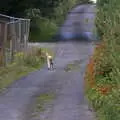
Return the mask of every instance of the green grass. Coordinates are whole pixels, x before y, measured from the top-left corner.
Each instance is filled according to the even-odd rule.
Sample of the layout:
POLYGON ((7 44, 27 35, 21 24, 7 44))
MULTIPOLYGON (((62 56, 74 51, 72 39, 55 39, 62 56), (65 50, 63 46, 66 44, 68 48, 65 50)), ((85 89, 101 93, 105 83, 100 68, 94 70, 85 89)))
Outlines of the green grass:
POLYGON ((120 93, 119 95, 120 90, 114 89, 113 89, 111 93, 107 95, 102 95, 97 91, 95 90, 97 89, 89 89, 87 93, 89 99, 96 112, 97 118, 97 120, 119 120, 120 118, 120 93))
POLYGON ((54 99, 55 95, 54 97, 54 94, 50 93, 48 94, 43 94, 38 97, 37 96, 36 105, 36 111, 39 112, 45 110, 44 107, 44 105, 54 99))
POLYGON ((31 67, 20 65, 22 66, 16 65, 11 65, 4 68, 1 68, 0 73, 0 92, 1 92, 14 82, 16 80, 17 80, 31 72, 35 70, 36 69, 31 67))
POLYGON ((46 105, 50 104, 55 97, 55 94, 51 93, 45 93, 43 94, 42 94, 36 98, 35 105, 34 103, 34 108, 32 110, 32 116, 31 114, 30 118, 33 117, 33 118, 38 116, 40 113, 45 111, 46 109, 46 105))

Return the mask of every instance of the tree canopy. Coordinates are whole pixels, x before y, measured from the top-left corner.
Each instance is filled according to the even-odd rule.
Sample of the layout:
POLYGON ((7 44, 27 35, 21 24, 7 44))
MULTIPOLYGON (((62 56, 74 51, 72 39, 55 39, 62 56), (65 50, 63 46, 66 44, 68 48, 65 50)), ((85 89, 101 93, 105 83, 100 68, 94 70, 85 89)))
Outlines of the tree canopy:
MULTIPOLYGON (((58 7, 61 3, 65 2, 66 4, 63 5, 66 6, 67 2, 68 3, 72 1, 70 0, 5 0, 1 2, 0 7, 0 12, 5 14, 12 15, 19 17, 20 15, 20 17, 23 16, 21 17, 25 16, 25 11, 28 9, 34 9, 32 8, 40 9, 41 15, 44 16, 49 16, 54 12, 54 8, 58 7)), ((88 0, 72 0, 74 2, 86 2, 90 0, 88 0)))
POLYGON ((67 12, 77 4, 83 3, 87 3, 90 1, 88 0, 3 0, 0 5, 0 13, 5 14, 10 16, 19 17, 27 18, 31 19, 30 36, 30 40, 33 41, 33 40, 38 41, 44 41, 52 38, 56 33, 58 29, 59 24, 62 24, 67 13, 67 12))

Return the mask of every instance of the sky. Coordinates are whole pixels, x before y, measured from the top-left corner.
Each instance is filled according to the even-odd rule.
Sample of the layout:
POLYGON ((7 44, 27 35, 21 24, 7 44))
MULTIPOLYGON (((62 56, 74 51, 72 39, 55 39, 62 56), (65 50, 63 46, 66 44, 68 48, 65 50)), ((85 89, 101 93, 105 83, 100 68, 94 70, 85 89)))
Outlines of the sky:
POLYGON ((90 0, 93 1, 95 3, 98 1, 96 0, 90 0))

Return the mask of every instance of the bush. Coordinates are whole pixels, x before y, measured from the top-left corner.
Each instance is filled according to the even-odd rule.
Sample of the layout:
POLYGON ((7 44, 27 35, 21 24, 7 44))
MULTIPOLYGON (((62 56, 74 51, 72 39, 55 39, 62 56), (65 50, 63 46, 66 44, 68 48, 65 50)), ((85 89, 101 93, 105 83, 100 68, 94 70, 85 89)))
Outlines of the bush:
POLYGON ((32 42, 41 42, 52 41, 52 37, 56 34, 57 30, 57 28, 56 24, 51 21, 47 19, 43 19, 45 18, 41 19, 40 19, 36 21, 36 27, 31 26, 30 39, 32 42))

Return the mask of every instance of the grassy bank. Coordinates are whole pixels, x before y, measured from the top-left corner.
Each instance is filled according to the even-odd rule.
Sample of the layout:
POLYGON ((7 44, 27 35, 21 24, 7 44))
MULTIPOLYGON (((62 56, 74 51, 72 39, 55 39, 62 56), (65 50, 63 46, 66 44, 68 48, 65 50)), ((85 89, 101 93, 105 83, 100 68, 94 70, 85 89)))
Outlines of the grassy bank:
POLYGON ((10 64, 5 67, 2 68, 1 66, 0 71, 0 92, 7 88, 10 85, 16 80, 17 80, 31 72, 41 68, 45 62, 46 57, 45 54, 46 51, 49 51, 50 54, 52 54, 52 51, 44 48, 45 49, 41 48, 43 49, 37 48, 32 48, 32 50, 28 50, 30 51, 26 53, 28 54, 21 53, 23 52, 19 53, 18 53, 14 56, 15 58, 14 62, 10 64))
POLYGON ((119 54, 120 46, 120 40, 119 42, 120 36, 119 30, 120 26, 120 18, 119 14, 120 10, 120 1, 118 0, 107 0, 109 1, 102 0, 98 0, 98 12, 96 21, 99 33, 100 33, 101 37, 101 42, 96 48, 94 54, 89 63, 86 74, 86 87, 87 95, 89 99, 97 114, 97 116, 98 120, 120 120, 120 64, 119 66, 120 58, 120 52, 119 54))

